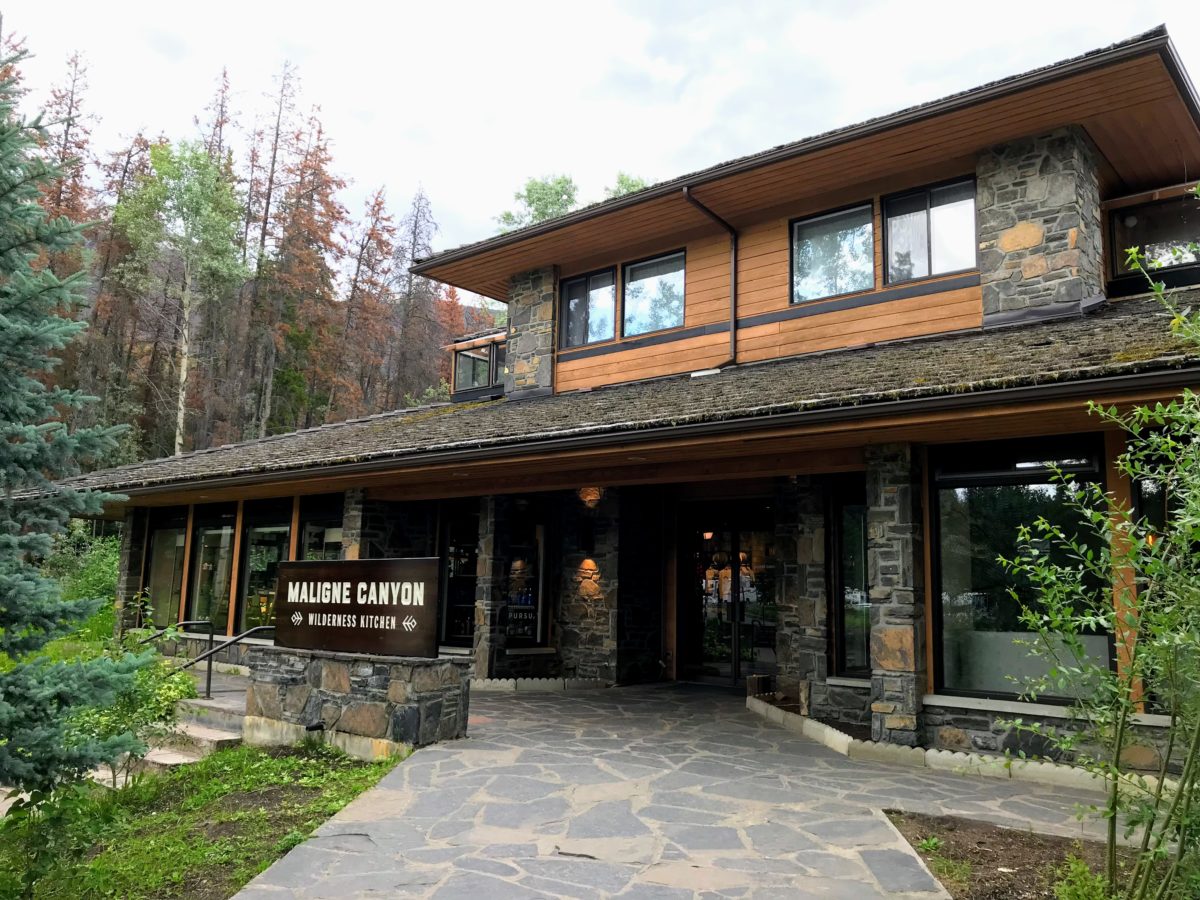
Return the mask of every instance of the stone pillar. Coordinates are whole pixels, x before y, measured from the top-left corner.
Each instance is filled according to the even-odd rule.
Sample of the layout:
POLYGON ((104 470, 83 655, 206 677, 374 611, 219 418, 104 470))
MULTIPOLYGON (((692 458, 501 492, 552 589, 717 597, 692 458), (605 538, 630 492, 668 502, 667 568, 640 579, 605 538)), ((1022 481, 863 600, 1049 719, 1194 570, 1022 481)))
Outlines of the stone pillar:
POLYGON ((128 628, 138 626, 136 596, 141 586, 141 579, 144 560, 147 517, 149 512, 145 509, 127 508, 122 524, 115 606, 115 630, 117 635, 128 628))
POLYGON ((564 676, 568 678, 593 679, 609 683, 616 683, 618 666, 618 589, 619 499, 617 490, 607 488, 593 506, 589 506, 574 493, 563 496, 563 555, 561 597, 559 609, 559 642, 564 676))
POLYGON ((915 746, 920 742, 922 701, 925 684, 922 521, 921 516, 921 481, 914 449, 905 443, 867 447, 868 563, 871 607, 872 713, 872 738, 877 741, 915 746))
POLYGON ((982 154, 977 163, 977 212, 980 268, 985 325, 1027 318, 1077 313, 1080 302, 1103 295, 1102 240, 1096 149, 1082 128, 1073 126, 997 146, 982 154))
POLYGON ((777 588, 778 625, 776 634, 778 689, 785 695, 799 701, 803 712, 808 705, 823 707, 827 705, 828 643, 824 496, 820 486, 806 475, 783 482, 776 492, 777 588))
POLYGON ((554 328, 556 299, 556 268, 546 267, 519 274, 511 279, 509 290, 508 317, 509 321, 504 379, 505 395, 510 398, 528 397, 551 393, 553 389, 554 328))
POLYGON ((507 497, 485 496, 480 499, 479 534, 477 566, 475 621, 473 638, 474 674, 477 679, 496 677, 505 652, 504 614, 506 603, 503 594, 505 581, 504 562, 504 521, 508 501, 507 497))
POLYGON ((362 548, 365 496, 365 489, 357 488, 345 490, 342 530, 342 548, 339 557, 344 560, 358 560, 361 556, 362 548))

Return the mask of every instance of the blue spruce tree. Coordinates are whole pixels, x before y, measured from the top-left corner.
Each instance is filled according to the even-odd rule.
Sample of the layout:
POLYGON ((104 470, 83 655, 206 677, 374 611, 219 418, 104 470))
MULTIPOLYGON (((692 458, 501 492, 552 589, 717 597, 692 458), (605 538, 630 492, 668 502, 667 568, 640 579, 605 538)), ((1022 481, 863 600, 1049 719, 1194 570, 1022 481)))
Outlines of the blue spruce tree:
POLYGON ((71 516, 98 514, 108 496, 59 486, 56 481, 77 471, 81 460, 101 459, 115 447, 116 428, 67 428, 63 414, 92 400, 77 393, 46 385, 58 354, 85 325, 67 317, 79 306, 82 272, 60 280, 40 261, 70 248, 82 239, 78 228, 65 219, 48 220, 38 203, 39 190, 58 176, 39 156, 40 120, 24 121, 16 109, 18 86, 12 78, 0 82, 0 785, 45 792, 64 780, 75 778, 137 745, 132 734, 95 740, 72 728, 72 716, 81 708, 108 705, 131 681, 142 660, 136 657, 51 662, 35 653, 49 641, 73 630, 100 605, 101 600, 65 601, 56 582, 40 574, 38 563, 49 553, 54 534, 63 530, 71 516))

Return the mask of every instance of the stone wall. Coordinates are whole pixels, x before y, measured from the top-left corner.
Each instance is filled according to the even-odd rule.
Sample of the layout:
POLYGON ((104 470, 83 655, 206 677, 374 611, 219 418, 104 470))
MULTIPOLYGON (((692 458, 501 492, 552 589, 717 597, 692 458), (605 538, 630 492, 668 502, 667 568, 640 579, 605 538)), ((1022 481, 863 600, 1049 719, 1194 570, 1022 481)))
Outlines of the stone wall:
POLYGON ((1096 150, 1083 130, 1075 126, 1003 144, 982 154, 977 163, 977 216, 979 236, 979 257, 985 324, 1013 319, 1078 311, 1079 302, 1103 294, 1102 245, 1096 150))
POLYGON ((474 673, 477 678, 501 677, 505 652, 505 635, 502 618, 505 603, 503 598, 505 545, 504 523, 508 499, 502 496, 487 496, 480 498, 479 539, 477 558, 476 601, 473 641, 474 673))
POLYGON ((558 637, 563 673, 567 678, 592 679, 613 683, 617 680, 619 499, 616 489, 606 489, 594 507, 588 507, 575 495, 562 496, 562 571, 558 612, 558 637))
POLYGON ((145 547, 145 534, 148 512, 146 508, 128 508, 122 523, 116 595, 115 628, 119 631, 136 625, 137 610, 134 601, 140 588, 145 547))
POLYGON ((920 474, 912 445, 898 444, 867 447, 868 563, 871 608, 872 710, 872 740, 917 747, 922 741, 921 709, 925 681, 923 563, 920 474))
POLYGON ((503 381, 506 397, 513 398, 549 393, 553 390, 554 330, 556 298, 556 271, 554 267, 546 267, 516 275, 510 281, 508 311, 509 328, 503 381))
POLYGON ((466 736, 469 707, 469 662, 455 658, 423 659, 323 652, 274 647, 261 649, 252 662, 246 705, 248 739, 258 743, 275 743, 266 737, 277 734, 280 743, 290 743, 310 726, 322 723, 326 735, 339 734, 361 738, 360 748, 372 747, 364 755, 379 756, 391 745, 415 747, 466 736))
POLYGON ((827 713, 830 699, 825 681, 828 674, 828 635, 824 495, 819 483, 806 475, 780 483, 776 493, 777 589, 778 616, 776 637, 778 690, 788 697, 802 697, 809 690, 812 711, 819 716, 827 713))

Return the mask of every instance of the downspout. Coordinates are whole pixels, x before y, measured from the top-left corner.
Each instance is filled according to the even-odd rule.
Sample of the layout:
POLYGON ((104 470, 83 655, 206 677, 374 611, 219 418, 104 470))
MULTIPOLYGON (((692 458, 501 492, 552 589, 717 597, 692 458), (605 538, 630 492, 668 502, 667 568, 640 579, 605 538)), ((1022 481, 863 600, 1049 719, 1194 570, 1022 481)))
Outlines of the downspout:
POLYGON ((710 219, 727 231, 730 239, 730 289, 729 312, 729 359, 713 368, 720 369, 737 364, 737 288, 738 266, 738 232, 733 226, 694 197, 687 185, 682 188, 683 198, 710 219))

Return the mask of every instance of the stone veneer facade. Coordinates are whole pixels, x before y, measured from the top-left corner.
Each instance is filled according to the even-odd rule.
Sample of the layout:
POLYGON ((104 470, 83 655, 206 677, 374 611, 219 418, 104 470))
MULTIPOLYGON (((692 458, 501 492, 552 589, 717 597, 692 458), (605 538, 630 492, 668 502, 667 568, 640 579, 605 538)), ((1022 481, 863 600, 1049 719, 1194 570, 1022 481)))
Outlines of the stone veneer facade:
POLYGON ((867 549, 871 607, 872 713, 872 740, 915 747, 922 743, 922 700, 925 684, 923 564, 921 504, 921 481, 915 449, 907 444, 869 446, 866 451, 867 468, 868 544, 867 549))
POLYGON ((556 282, 557 272, 553 266, 529 271, 515 276, 510 280, 508 310, 509 323, 503 382, 506 397, 513 398, 550 393, 553 389, 554 344, 555 334, 556 282))
POLYGON ((563 560, 557 619, 558 639, 563 675, 568 678, 593 679, 613 683, 617 681, 618 619, 618 533, 620 498, 616 489, 607 489, 592 508, 570 495, 564 496, 562 539, 563 560))
POLYGON ((1101 223, 1096 151, 1083 129, 1073 126, 1001 145, 982 154, 977 162, 977 214, 980 270, 985 322, 1033 315, 1076 311, 1080 302, 1103 294, 1101 223))

